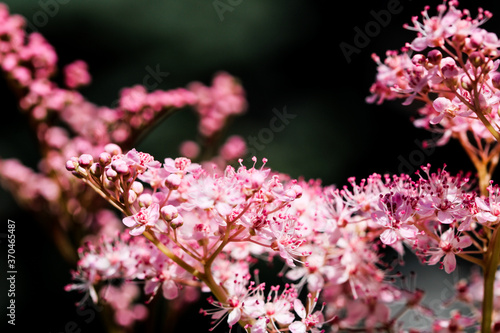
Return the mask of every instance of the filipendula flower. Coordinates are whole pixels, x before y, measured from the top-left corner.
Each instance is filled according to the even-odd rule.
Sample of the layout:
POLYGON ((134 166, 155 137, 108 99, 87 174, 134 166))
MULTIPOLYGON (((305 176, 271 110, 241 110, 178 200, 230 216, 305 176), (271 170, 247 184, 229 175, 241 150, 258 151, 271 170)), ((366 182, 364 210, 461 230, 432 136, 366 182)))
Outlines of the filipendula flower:
POLYGON ((131 235, 136 236, 141 234, 145 231, 147 226, 151 227, 155 226, 156 223, 160 216, 159 211, 159 204, 154 203, 147 208, 141 208, 141 210, 132 216, 128 216, 123 219, 123 223, 128 227, 134 227, 129 232, 131 235))

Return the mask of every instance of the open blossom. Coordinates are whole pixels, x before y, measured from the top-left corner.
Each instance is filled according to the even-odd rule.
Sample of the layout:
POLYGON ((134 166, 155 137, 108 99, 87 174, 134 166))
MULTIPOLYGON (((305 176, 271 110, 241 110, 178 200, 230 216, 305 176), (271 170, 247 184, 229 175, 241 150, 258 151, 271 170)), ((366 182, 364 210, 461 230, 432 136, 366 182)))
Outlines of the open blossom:
POLYGON ((128 227, 131 227, 130 234, 136 236, 142 234, 146 229, 146 227, 154 227, 156 224, 160 216, 159 209, 159 205, 155 203, 146 208, 142 207, 140 211, 135 214, 131 216, 128 216, 123 219, 123 223, 128 227))
POLYGON ((491 185, 487 188, 489 195, 487 198, 475 197, 475 202, 479 210, 474 216, 479 223, 482 224, 497 222, 500 216, 500 202, 499 189, 498 185, 491 185))
POLYGON ((455 270, 456 266, 456 261, 455 254, 472 245, 472 240, 468 235, 460 236, 455 234, 455 230, 452 228, 450 228, 441 235, 441 239, 438 246, 433 248, 429 249, 426 254, 431 256, 427 261, 428 265, 433 265, 439 262, 440 259, 444 256, 442 263, 442 265, 447 273, 450 273, 455 270))
POLYGON ((292 333, 303 333, 308 332, 317 333, 324 332, 320 329, 324 322, 324 318, 323 314, 321 310, 313 312, 317 302, 318 298, 313 298, 311 294, 308 294, 308 302, 307 311, 306 309, 301 301, 297 298, 294 302, 294 310, 301 319, 300 321, 295 321, 290 324, 289 328, 292 333))
POLYGON ((445 44, 445 40, 455 35, 468 35, 475 31, 478 26, 484 23, 487 19, 491 17, 491 12, 480 10, 477 18, 472 19, 469 12, 460 10, 455 7, 459 2, 453 1, 449 1, 447 5, 443 3, 437 7, 438 15, 430 17, 428 11, 430 7, 427 5, 422 13, 423 17, 423 23, 419 22, 417 17, 412 18, 413 26, 405 25, 405 28, 416 31, 418 35, 411 44, 412 49, 416 51, 421 51, 429 47, 443 47, 445 44))
POLYGON ((372 218, 385 229, 383 233, 380 236, 381 241, 385 244, 392 245, 401 239, 414 239, 418 232, 418 228, 407 222, 411 222, 410 218, 416 213, 412 203, 411 197, 406 197, 399 193, 391 193, 387 194, 382 197, 379 206, 383 209, 372 213, 372 218))

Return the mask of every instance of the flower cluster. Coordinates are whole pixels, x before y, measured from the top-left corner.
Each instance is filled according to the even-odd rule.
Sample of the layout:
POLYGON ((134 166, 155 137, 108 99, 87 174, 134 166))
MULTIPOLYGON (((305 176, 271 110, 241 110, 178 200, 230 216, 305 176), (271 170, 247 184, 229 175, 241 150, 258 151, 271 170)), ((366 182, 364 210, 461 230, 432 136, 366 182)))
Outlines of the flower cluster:
MULTIPOLYGON (((114 231, 108 227, 104 230, 98 215, 107 210, 102 200, 88 191, 82 198, 83 184, 67 174, 63 163, 70 157, 84 153, 97 154, 111 141, 130 149, 135 140, 158 121, 185 107, 189 106, 200 115, 200 123, 205 123, 207 117, 211 117, 213 126, 221 130, 226 124, 226 117, 215 117, 205 111, 207 95, 224 96, 227 106, 227 113, 239 114, 246 103, 240 87, 233 77, 223 71, 214 77, 214 87, 207 87, 199 82, 193 83, 193 89, 179 88, 165 91, 157 90, 150 92, 140 85, 122 89, 116 106, 111 107, 94 105, 75 89, 90 84, 91 78, 87 64, 79 59, 66 65, 61 72, 65 87, 61 87, 55 82, 58 78, 58 58, 54 49, 39 32, 27 33, 24 29, 27 21, 19 15, 10 15, 6 5, 0 3, 0 59, 1 69, 19 101, 18 105, 21 111, 27 115, 38 140, 42 157, 39 163, 39 170, 32 170, 17 159, 0 158, 0 184, 11 191, 20 204, 48 220, 54 233, 70 232, 72 239, 63 242, 58 246, 68 260, 73 261, 75 249, 66 248, 69 243, 78 248, 82 240, 76 235, 108 233, 114 231)), ((229 158, 241 157, 245 152, 244 146, 229 158)), ((61 240, 68 236, 62 235, 54 238, 61 240)), ((223 110, 222 106, 214 109, 223 110)))
MULTIPOLYGON (((118 326, 127 328, 149 316, 145 304, 157 297, 175 301, 171 307, 180 307, 206 293, 210 308, 199 311, 212 319, 214 327, 225 323, 231 328, 237 325, 252 333, 289 331, 293 333, 314 332, 461 332, 481 326, 485 332, 500 327, 498 296, 500 245, 500 187, 491 180, 500 155, 499 106, 498 38, 480 27, 492 14, 481 9, 474 19, 467 10, 459 10, 455 0, 437 6, 437 16, 431 16, 426 6, 421 23, 416 16, 407 27, 418 35, 399 52, 389 51, 384 62, 374 54, 379 69, 368 103, 403 98, 405 106, 417 100, 424 103, 414 125, 443 133, 439 146, 453 137, 459 140, 476 168, 478 181, 469 173, 450 174, 445 166, 432 173, 430 165, 423 165, 415 175, 373 174, 359 181, 352 177, 345 186, 324 185, 318 180, 294 179, 267 167, 265 157, 259 167, 255 156, 251 168, 242 163, 247 146, 240 136, 229 137, 214 157, 220 135, 231 117, 246 112, 245 93, 239 82, 227 73, 218 73, 209 88, 198 81, 180 89, 150 91, 139 85, 122 89, 117 107, 99 107, 86 100, 76 89, 92 82, 86 63, 78 59, 64 67, 64 89, 55 84, 57 54, 39 33, 25 34, 23 18, 9 14, 5 5, 0 5, 0 64, 19 99, 19 108, 29 116, 43 152, 39 173, 12 159, 0 159, 0 179, 27 207, 57 221, 56 241, 78 221, 79 233, 76 266, 66 290, 84 293, 80 306, 89 301, 108 305, 118 326), (482 276, 475 271, 469 280, 459 280, 454 294, 444 305, 464 304, 472 310, 465 314, 454 307, 445 319, 424 304, 424 291, 407 285, 397 270, 407 252, 413 252, 425 265, 437 265, 447 273, 453 273, 462 259, 482 268, 482 276), (186 141, 181 146, 181 157, 160 159, 132 147, 135 140, 160 119, 189 105, 199 114, 200 142, 186 141), (281 283, 259 282, 259 268, 279 265, 281 283), (430 328, 406 327, 404 316, 408 312, 430 318, 430 328), (108 204, 121 213, 121 218, 110 210, 108 204)), ((72 253, 63 242, 60 246, 69 257, 72 253)))
POLYGON ((408 175, 393 176, 374 174, 358 183, 352 178, 349 185, 340 189, 333 186, 323 187, 318 181, 291 180, 264 167, 246 167, 206 168, 186 158, 166 159, 161 163, 149 154, 131 150, 123 154, 116 145, 109 144, 104 152, 95 157, 85 154, 67 161, 67 169, 90 185, 127 216, 122 219, 129 235, 116 243, 104 239, 98 249, 82 249, 76 283, 67 288, 92 288, 103 281, 118 278, 145 282, 144 293, 154 295, 162 285, 162 295, 168 299, 177 298, 182 285, 199 287, 203 291, 211 290, 218 297, 209 301, 218 310, 205 310, 218 323, 227 316, 229 327, 241 322, 253 332, 290 326, 290 330, 314 330, 326 324, 339 329, 355 329, 361 326, 371 329, 395 324, 399 319, 391 304, 398 303, 403 308, 426 308, 419 305, 424 295, 418 290, 411 291, 395 286, 388 277, 395 267, 383 258, 382 251, 388 245, 402 257, 408 247, 428 265, 439 264, 448 274, 455 270, 458 257, 479 263, 478 254, 485 253, 481 228, 495 228, 500 222, 497 206, 498 186, 490 184, 488 198, 475 192, 467 174, 450 175, 444 168, 432 173, 428 164, 416 180, 408 175), (261 260, 271 261, 274 256, 284 262, 283 274, 290 284, 280 306, 280 317, 269 317, 277 311, 261 299, 264 285, 250 281, 251 266, 261 260), (324 303, 321 311, 305 314, 300 305, 301 290, 307 290, 315 300, 322 296, 324 303), (264 310, 255 310, 257 302, 264 310))
POLYGON ((376 55, 372 56, 378 65, 376 81, 370 88, 371 95, 366 101, 381 103, 385 100, 404 99, 403 105, 408 105, 415 101, 423 102, 418 111, 419 117, 414 118, 414 126, 441 133, 441 139, 427 144, 445 145, 451 137, 459 140, 477 169, 490 177, 480 177, 482 191, 484 191, 497 164, 495 156, 499 154, 500 147, 495 143, 499 140, 500 73, 498 69, 498 61, 500 42, 496 34, 481 28, 482 24, 492 17, 492 13, 479 8, 477 18, 471 18, 469 10, 457 10, 458 1, 449 1, 438 6, 436 16, 430 16, 428 7, 422 12, 423 22, 419 21, 417 16, 412 19, 412 25, 404 25, 407 29, 417 32, 417 37, 401 49, 402 53, 395 51, 387 51, 384 62, 376 55))

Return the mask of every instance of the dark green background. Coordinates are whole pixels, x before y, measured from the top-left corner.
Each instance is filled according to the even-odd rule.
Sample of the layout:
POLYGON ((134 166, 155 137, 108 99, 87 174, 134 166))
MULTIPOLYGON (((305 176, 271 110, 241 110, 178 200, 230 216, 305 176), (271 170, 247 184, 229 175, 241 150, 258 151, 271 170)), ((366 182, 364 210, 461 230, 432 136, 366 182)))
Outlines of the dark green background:
MULTIPOLYGON (((192 0, 176 1, 93 1, 66 0, 50 11, 45 10, 47 1, 6 1, 12 12, 25 16, 53 45, 58 53, 61 66, 80 58, 88 62, 93 83, 81 92, 95 104, 113 106, 121 88, 143 83, 148 68, 159 67, 161 71, 171 73, 156 88, 163 89, 182 87, 195 80, 209 84, 213 74, 222 69, 240 78, 247 93, 249 109, 245 115, 235 120, 228 134, 239 134, 246 138, 257 135, 260 129, 269 127, 273 108, 284 109, 297 116, 261 151, 261 156, 269 159, 268 165, 293 177, 320 178, 324 184, 345 185, 349 176, 363 178, 374 172, 380 173, 408 171, 403 161, 412 164, 420 149, 415 140, 429 139, 430 133, 415 129, 409 119, 416 107, 402 107, 398 101, 379 106, 366 104, 364 100, 375 75, 376 67, 369 56, 373 51, 383 57, 385 50, 399 48, 414 37, 413 33, 403 29, 401 24, 410 22, 411 16, 417 15, 428 2, 404 0, 399 1, 400 10, 348 63, 338 46, 342 42, 354 45, 355 27, 363 28, 374 19, 370 12, 386 9, 390 1, 374 1, 362 4, 356 1, 334 2, 279 0, 243 0, 220 18, 211 1, 192 0)), ((100 332, 100 322, 97 318, 89 323, 75 312, 73 304, 80 296, 61 290, 70 280, 68 267, 45 237, 33 217, 19 209, 8 193, 2 190, 0 194, 1 220, 14 219, 17 224, 17 329, 23 324, 40 332, 61 332, 68 321, 74 321, 83 332, 100 332)), ((0 82, 1 111, 5 118, 0 124, 0 157, 18 157, 28 165, 35 167, 38 157, 33 138, 4 83, 0 82)), ((183 139, 193 138, 196 131, 196 119, 191 112, 177 114, 159 127, 137 148, 154 154, 157 159, 177 156, 177 146, 183 139)), ((472 170, 471 165, 458 145, 453 142, 446 147, 437 148, 423 160, 439 167, 447 162, 449 171, 472 170)), ((416 278, 420 285, 432 279, 453 281, 461 272, 449 277, 435 267, 416 278)), ((499 5, 486 2, 461 1, 461 8, 470 8, 474 16, 478 5, 500 14, 499 5)), ((205 318, 198 316, 196 307, 188 322, 207 326, 205 318)), ((484 27, 499 32, 500 18, 495 17, 484 27)), ((0 300, 4 300, 5 280, 0 279, 0 300)), ((7 321, 0 318, 2 326, 7 321)), ((433 8, 441 1, 434 1, 433 8)))

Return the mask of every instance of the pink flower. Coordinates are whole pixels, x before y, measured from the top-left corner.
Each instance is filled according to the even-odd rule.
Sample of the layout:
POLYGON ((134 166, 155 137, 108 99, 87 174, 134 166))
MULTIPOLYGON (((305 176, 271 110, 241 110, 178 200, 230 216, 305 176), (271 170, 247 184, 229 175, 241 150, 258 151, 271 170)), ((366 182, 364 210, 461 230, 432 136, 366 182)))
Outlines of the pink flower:
POLYGON ((146 229, 146 227, 154 227, 160 216, 159 209, 159 204, 153 203, 147 208, 142 207, 140 211, 135 214, 131 216, 128 216, 123 219, 123 223, 128 227, 134 227, 129 232, 131 235, 136 236, 142 234, 146 229))
POLYGON ((89 84, 91 80, 90 74, 88 72, 87 65, 83 60, 78 60, 68 65, 64 68, 65 80, 66 85, 70 88, 75 88, 89 84))
POLYGON ((323 332, 319 328, 324 324, 324 318, 321 310, 313 312, 317 302, 317 298, 312 298, 311 294, 308 294, 308 305, 307 310, 299 299, 294 299, 294 309, 297 314, 301 319, 300 321, 295 321, 289 325, 289 330, 293 333, 303 333, 307 332, 318 333, 323 332))
POLYGON ((472 239, 468 236, 461 236, 455 235, 453 228, 450 228, 441 235, 441 240, 438 247, 432 248, 427 251, 427 255, 432 255, 426 262, 430 265, 434 265, 444 256, 442 263, 447 274, 455 270, 456 266, 456 261, 455 254, 459 252, 463 249, 469 247, 472 243, 472 239))

